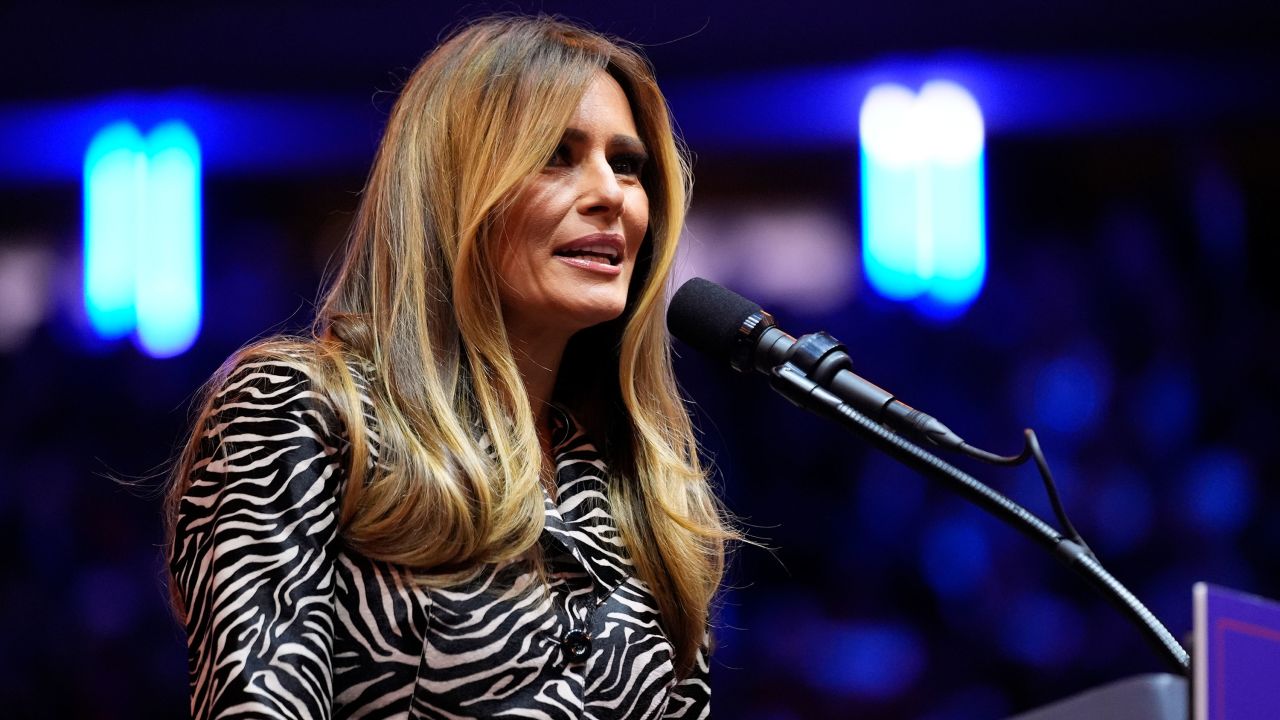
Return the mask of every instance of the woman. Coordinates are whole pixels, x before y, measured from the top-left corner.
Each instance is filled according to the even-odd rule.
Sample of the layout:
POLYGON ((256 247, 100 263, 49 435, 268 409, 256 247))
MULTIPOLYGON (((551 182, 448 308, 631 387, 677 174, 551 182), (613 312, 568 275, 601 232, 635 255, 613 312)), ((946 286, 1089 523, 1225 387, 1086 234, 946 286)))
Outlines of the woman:
POLYGON ((193 435, 177 466, 169 504, 173 600, 188 629, 193 715, 200 717, 702 717, 708 715, 707 610, 722 576, 725 542, 734 538, 708 486, 673 375, 663 317, 664 294, 686 203, 688 173, 650 68, 636 52, 582 29, 543 18, 504 18, 475 23, 440 46, 414 71, 392 113, 355 220, 344 263, 320 308, 314 338, 264 340, 234 355, 215 378, 193 435))

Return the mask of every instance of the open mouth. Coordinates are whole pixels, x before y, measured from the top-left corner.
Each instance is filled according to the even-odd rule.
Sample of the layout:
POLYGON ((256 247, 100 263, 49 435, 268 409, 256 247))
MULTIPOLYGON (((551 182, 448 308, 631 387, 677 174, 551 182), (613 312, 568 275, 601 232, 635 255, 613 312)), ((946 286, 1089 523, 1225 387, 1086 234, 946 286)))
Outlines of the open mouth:
POLYGON ((608 246, 601 245, 597 246, 587 246, 561 250, 553 254, 562 257, 578 258, 586 261, 615 266, 620 263, 621 257, 617 250, 608 246))

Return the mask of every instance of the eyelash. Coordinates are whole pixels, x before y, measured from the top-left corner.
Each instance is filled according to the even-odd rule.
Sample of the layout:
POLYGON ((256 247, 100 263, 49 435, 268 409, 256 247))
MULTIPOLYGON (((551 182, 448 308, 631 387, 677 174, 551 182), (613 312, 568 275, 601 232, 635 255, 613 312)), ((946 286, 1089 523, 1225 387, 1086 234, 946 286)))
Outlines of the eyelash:
MULTIPOLYGON (((616 172, 626 175, 639 175, 643 169, 648 159, 647 155, 640 153, 624 153, 610 158, 609 162, 616 172)), ((558 145, 547 162, 547 167, 557 167, 566 166, 572 163, 570 147, 562 143, 558 145)))
POLYGON ((548 158, 547 165, 551 167, 569 164, 569 149, 566 145, 562 143, 555 148, 550 158, 548 158))
POLYGON ((609 162, 615 169, 615 171, 631 175, 639 175, 643 169, 648 157, 638 153, 629 153, 617 156, 609 162), (626 166, 624 170, 619 166, 626 166))

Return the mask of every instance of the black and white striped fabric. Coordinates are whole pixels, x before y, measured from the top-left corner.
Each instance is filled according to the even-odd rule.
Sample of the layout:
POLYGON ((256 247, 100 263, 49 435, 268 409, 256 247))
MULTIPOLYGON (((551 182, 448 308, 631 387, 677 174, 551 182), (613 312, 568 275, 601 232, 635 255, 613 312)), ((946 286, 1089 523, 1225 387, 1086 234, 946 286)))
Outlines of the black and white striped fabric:
MULTIPOLYGON (((305 360, 242 363, 216 393, 210 423, 203 428, 202 451, 181 506, 170 570, 187 607, 192 716, 202 718, 703 718, 709 715, 706 653, 700 653, 693 676, 676 682, 671 646, 660 628, 656 602, 634 573, 609 510, 607 471, 598 452, 567 414, 559 413, 554 441, 559 499, 546 498, 542 572, 525 560, 485 568, 475 577, 448 590, 414 585, 407 570, 364 557, 345 547, 337 524, 347 456, 345 431, 328 399, 312 390, 305 360)), ((370 445, 376 456, 377 432, 370 423, 370 445)))

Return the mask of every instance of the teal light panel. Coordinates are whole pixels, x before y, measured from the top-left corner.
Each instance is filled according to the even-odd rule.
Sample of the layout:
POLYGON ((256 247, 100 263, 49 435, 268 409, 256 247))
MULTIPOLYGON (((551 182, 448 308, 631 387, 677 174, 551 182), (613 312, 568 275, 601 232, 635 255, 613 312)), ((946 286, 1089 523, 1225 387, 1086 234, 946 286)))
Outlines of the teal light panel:
POLYGON ((896 84, 876 85, 862 103, 859 121, 863 270, 872 288, 886 298, 916 303, 923 312, 937 317, 952 317, 962 312, 977 296, 985 278, 986 262, 983 118, 977 104, 967 90, 951 82, 935 81, 925 84, 918 94, 896 84))
POLYGON ((202 266, 201 152, 197 138, 183 122, 171 121, 157 126, 144 138, 133 124, 121 121, 105 127, 94 136, 85 155, 84 184, 84 275, 85 307, 92 327, 101 338, 114 339, 132 334, 139 347, 152 357, 170 357, 186 351, 195 341, 201 324, 202 266))

